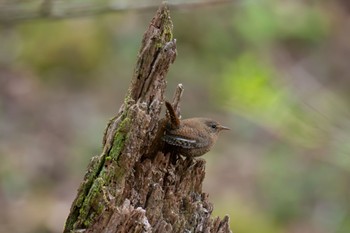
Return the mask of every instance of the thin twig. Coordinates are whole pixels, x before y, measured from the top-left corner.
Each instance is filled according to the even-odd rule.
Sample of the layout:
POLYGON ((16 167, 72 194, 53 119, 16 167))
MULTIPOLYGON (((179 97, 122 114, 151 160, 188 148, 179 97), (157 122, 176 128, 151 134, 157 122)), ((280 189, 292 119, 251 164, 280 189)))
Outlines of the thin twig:
POLYGON ((184 91, 184 88, 182 84, 180 82, 177 87, 174 94, 173 99, 172 105, 175 111, 175 112, 179 119, 181 119, 180 110, 180 103, 182 95, 184 91))
MULTIPOLYGON (((57 20, 62 20, 71 18, 75 18, 112 13, 120 13, 130 11, 136 11, 141 12, 152 11, 152 12, 158 8, 158 4, 139 5, 128 5, 112 2, 106 5, 96 4, 74 4, 69 5, 68 3, 59 1, 52 1, 44 0, 42 5, 38 8, 33 10, 20 10, 19 5, 7 4, 0 5, 0 24, 18 23, 27 21, 44 19, 57 20)), ((208 1, 198 1, 179 3, 167 3, 167 4, 171 10, 186 10, 216 5, 231 4, 236 1, 230 0, 210 0, 208 1)))

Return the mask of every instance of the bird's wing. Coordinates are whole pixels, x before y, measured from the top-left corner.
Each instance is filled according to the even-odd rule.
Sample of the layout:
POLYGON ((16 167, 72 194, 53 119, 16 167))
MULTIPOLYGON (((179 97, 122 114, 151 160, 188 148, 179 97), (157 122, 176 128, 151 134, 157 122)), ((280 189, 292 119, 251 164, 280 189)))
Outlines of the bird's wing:
POLYGON ((205 144, 192 139, 188 139, 186 138, 173 135, 164 135, 162 138, 162 140, 171 145, 181 147, 186 149, 190 149, 203 147, 206 146, 205 144))

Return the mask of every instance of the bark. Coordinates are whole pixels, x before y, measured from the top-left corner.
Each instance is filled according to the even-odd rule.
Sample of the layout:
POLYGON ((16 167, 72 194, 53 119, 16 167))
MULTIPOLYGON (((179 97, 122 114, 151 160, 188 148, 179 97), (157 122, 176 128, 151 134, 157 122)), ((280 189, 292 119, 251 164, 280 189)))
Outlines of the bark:
MULTIPOLYGON (((174 62, 176 55, 176 42, 172 36, 172 24, 167 7, 162 5, 152 20, 144 35, 132 81, 124 103, 121 107, 118 114, 111 120, 107 127, 103 142, 104 146, 101 155, 92 158, 83 181, 80 186, 66 222, 64 232, 230 232, 227 215, 223 220, 210 218, 214 206, 208 201, 208 195, 202 192, 202 184, 205 174, 205 161, 201 159, 184 159, 180 156, 172 153, 163 153, 161 137, 166 119, 162 119, 160 115, 164 100, 164 93, 166 86, 166 77, 170 64, 174 62)), ((183 89, 180 85, 174 97, 174 108, 179 112, 179 102, 183 89)))

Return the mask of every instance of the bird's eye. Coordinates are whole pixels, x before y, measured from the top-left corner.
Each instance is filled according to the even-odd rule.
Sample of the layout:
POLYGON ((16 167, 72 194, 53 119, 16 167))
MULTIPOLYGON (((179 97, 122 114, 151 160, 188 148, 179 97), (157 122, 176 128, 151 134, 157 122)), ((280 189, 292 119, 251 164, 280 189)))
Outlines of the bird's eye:
POLYGON ((216 124, 212 124, 211 127, 211 128, 216 129, 217 127, 217 125, 216 124))

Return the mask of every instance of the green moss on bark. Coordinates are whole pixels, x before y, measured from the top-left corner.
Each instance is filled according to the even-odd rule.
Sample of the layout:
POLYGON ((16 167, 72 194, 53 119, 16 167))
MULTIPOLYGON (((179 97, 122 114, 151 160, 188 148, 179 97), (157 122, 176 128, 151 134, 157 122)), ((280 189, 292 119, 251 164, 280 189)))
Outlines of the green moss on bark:
POLYGON ((98 178, 94 180, 93 185, 92 185, 88 194, 84 200, 82 207, 80 209, 80 215, 79 217, 81 221, 85 227, 89 226, 91 221, 94 217, 95 216, 99 214, 95 212, 100 209, 100 214, 103 210, 98 206, 102 204, 98 200, 102 199, 97 196, 103 197, 103 193, 102 190, 104 183, 105 183, 103 178, 99 177, 98 178))
POLYGON ((117 161, 121 152, 124 147, 124 143, 127 135, 127 128, 129 128, 130 120, 130 119, 126 117, 120 124, 118 129, 114 137, 113 145, 106 159, 110 160, 111 159, 117 161))

